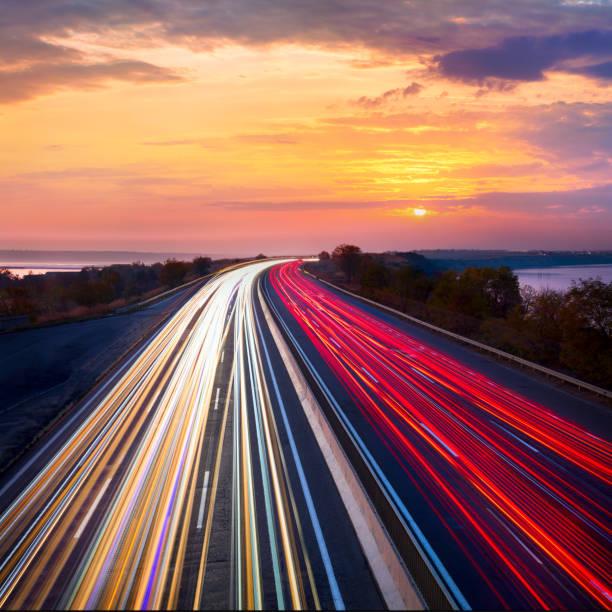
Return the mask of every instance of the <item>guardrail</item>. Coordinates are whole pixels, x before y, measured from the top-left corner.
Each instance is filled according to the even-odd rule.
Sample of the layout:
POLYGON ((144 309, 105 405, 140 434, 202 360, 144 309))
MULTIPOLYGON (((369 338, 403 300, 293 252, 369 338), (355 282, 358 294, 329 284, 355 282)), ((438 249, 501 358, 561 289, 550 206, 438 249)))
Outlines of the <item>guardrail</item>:
POLYGON ((180 291, 199 282, 209 278, 218 273, 217 272, 202 276, 176 287, 151 297, 141 302, 121 307, 115 310, 115 313, 121 314, 142 308, 143 308, 164 298, 180 291))
POLYGON ((394 315, 430 329, 464 343, 468 344, 542 373, 578 387, 608 398, 612 400, 612 391, 597 386, 516 356, 506 352, 439 327, 390 307, 359 295, 318 277, 304 269, 305 273, 334 289, 361 301, 390 312, 394 315))

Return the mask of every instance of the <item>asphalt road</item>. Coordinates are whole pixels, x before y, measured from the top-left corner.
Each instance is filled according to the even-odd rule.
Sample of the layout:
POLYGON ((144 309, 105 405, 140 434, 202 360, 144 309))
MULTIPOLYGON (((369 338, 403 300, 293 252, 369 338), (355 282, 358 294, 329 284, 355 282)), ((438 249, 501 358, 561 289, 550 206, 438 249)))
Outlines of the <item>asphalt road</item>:
POLYGON ((413 540, 451 604, 462 608, 489 609, 578 609, 609 608, 612 604, 611 510, 612 456, 610 413, 606 408, 575 397, 570 394, 325 287, 301 271, 297 262, 273 268, 264 284, 266 295, 308 370, 387 495, 406 528, 405 537, 413 540))
POLYGON ((57 430, 23 456, 2 478, 0 489, 0 606, 6 608, 271 608, 380 609, 384 605, 338 493, 274 345, 253 292, 258 274, 272 264, 263 263, 232 269, 210 280, 140 349, 79 405, 57 430))
POLYGON ((0 334, 0 471, 4 470, 66 407, 75 402, 90 390, 98 378, 136 342, 167 315, 174 312, 193 290, 189 288, 138 311, 102 317, 80 322, 72 322, 0 334))
POLYGON ((264 317, 258 286, 326 403, 403 527, 392 533, 399 550, 410 539, 449 604, 460 609, 609 608, 612 603, 611 524, 612 451, 608 411, 320 285, 300 271, 297 263, 264 262, 235 267, 211 279, 109 377, 89 394, 57 427, 3 474, 0 483, 0 608, 271 608, 380 609, 384 604, 353 528, 264 317))

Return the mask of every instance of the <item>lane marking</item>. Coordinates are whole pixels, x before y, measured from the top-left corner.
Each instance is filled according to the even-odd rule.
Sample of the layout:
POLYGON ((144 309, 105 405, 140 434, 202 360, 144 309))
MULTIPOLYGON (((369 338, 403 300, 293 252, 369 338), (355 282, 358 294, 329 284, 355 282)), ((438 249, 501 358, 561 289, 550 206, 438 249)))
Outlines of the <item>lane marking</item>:
POLYGON ((218 408, 219 396, 220 391, 220 387, 217 387, 216 393, 214 406, 214 410, 217 410, 218 408))
POLYGON ((421 422, 419 424, 445 448, 456 458, 458 457, 458 454, 455 452, 436 435, 428 426, 421 422))
POLYGON ((199 531, 202 527, 206 496, 207 496, 208 486, 210 471, 205 471, 204 479, 201 500, 199 509, 198 518, 197 528, 199 531))
POLYGON ((223 349, 220 361, 222 364, 224 361, 224 351, 223 349))
POLYGON ((492 420, 490 422, 500 428, 516 440, 535 452, 539 454, 540 451, 513 433, 503 426, 496 422, 492 420))
POLYGON ((83 520, 74 536, 74 539, 79 539, 83 532, 87 524, 91 518, 102 498, 111 481, 111 478, 108 478, 104 484, 83 520))
POLYGON ((542 561, 527 547, 525 543, 521 541, 517 535, 494 513, 492 509, 488 507, 487 509, 493 516, 504 528, 524 549, 538 564, 542 565, 542 561))
POLYGON ((361 368, 368 377, 374 381, 374 383, 378 383, 377 379, 371 374, 368 371, 365 367, 361 366, 361 368))

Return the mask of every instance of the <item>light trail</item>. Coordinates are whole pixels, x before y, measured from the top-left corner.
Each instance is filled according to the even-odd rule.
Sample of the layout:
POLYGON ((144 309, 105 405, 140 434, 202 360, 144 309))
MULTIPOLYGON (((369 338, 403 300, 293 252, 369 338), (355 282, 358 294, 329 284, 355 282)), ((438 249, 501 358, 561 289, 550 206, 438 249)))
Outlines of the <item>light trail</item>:
MULTIPOLYGON (((557 416, 549 409, 521 397, 437 351, 421 344, 402 330, 319 285, 300 271, 298 261, 278 266, 268 274, 277 297, 310 340, 309 347, 292 335, 302 354, 309 351, 321 356, 335 379, 340 382, 360 412, 359 416, 334 399, 328 386, 322 385, 332 404, 408 524, 413 524, 417 514, 424 533, 414 535, 425 550, 435 551, 440 576, 448 571, 458 585, 457 600, 470 591, 469 603, 476 607, 545 608, 610 608, 612 604, 611 518, 612 445, 557 416)), ((315 378, 323 380, 324 374, 314 371, 315 378)))
POLYGON ((331 593, 331 606, 344 607, 301 463, 298 480, 292 483, 289 467, 297 458, 295 446, 286 458, 281 434, 292 436, 285 414, 279 427, 268 388, 269 364, 261 359, 261 333, 254 305, 257 276, 276 262, 268 261, 228 270, 208 281, 159 331, 131 364, 92 406, 87 415, 0 517, 0 608, 174 608, 185 604, 197 609, 206 602, 207 557, 215 524, 214 515, 222 474, 233 474, 231 537, 232 580, 229 597, 235 606, 259 609, 272 599, 279 608, 320 608, 322 591, 331 593), (304 520, 316 534, 316 545, 305 541, 304 520), (314 564, 325 567, 323 584, 311 571, 314 564), (194 544, 199 552, 194 566, 187 552, 194 544), (229 463, 224 458, 225 438, 231 440, 229 463), (230 373, 224 381, 216 375, 222 366, 230 373), (296 498, 305 499, 308 512, 300 511, 296 498), (225 356, 230 339, 234 349, 225 356))

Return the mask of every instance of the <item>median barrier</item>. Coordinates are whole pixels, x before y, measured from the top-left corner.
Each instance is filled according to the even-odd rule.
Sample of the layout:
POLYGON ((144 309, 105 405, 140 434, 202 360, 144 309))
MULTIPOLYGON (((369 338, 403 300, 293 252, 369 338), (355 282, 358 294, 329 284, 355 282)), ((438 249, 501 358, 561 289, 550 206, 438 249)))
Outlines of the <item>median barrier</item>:
POLYGON ((390 607, 397 608, 400 595, 404 602, 399 608, 414 609, 419 605, 430 609, 456 609, 460 607, 451 594, 444 586, 406 523, 385 491, 382 484, 370 468, 365 458, 328 399, 318 381, 291 338, 285 324, 270 299, 266 298, 263 303, 271 308, 264 308, 264 313, 293 383, 297 388, 304 410, 342 496, 347 495, 348 488, 347 508, 374 574, 381 564, 386 567, 379 585, 391 583, 395 585, 396 592, 388 595, 390 607), (368 516, 368 506, 374 514, 360 521, 355 515, 361 513, 368 516), (364 529, 369 529, 374 541, 360 533, 364 529), (376 534, 374 527, 378 522, 383 534, 376 534), (326 446, 338 449, 326 454, 326 446), (374 545, 376 551, 368 551, 368 545, 374 545), (359 499, 359 489, 365 498, 359 499), (339 467, 334 467, 334 462, 339 462, 339 467), (355 478, 351 483, 350 474, 355 478))

